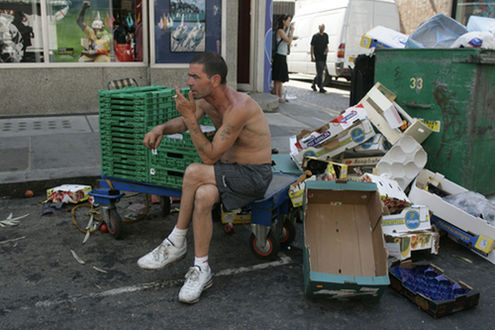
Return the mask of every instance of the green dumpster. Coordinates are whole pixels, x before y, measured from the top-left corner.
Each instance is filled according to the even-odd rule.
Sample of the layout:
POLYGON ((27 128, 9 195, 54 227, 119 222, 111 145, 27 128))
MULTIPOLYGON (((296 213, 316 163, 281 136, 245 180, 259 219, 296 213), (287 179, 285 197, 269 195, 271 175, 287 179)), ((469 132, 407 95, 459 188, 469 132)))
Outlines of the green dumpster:
POLYGON ((428 155, 427 169, 441 173, 450 180, 466 188, 486 195, 495 193, 495 51, 482 49, 464 48, 462 49, 381 49, 376 51, 375 74, 375 81, 381 83, 397 95, 397 103, 413 117, 422 118, 431 125, 434 131, 422 145, 428 155))

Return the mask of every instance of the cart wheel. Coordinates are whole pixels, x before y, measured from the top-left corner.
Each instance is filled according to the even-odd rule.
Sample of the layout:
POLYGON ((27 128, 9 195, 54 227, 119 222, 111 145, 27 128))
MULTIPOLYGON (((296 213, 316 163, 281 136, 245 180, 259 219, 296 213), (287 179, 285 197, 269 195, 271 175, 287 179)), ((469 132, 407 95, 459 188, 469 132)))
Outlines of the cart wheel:
POLYGON ((108 214, 109 221, 107 224, 107 229, 110 234, 114 236, 115 239, 118 239, 120 237, 122 221, 121 217, 115 209, 110 209, 109 212, 109 216, 108 214))
POLYGON ((229 223, 228 223, 224 225, 223 230, 224 228, 224 233, 230 235, 232 235, 235 231, 235 229, 233 225, 229 223))
POLYGON ((282 228, 282 231, 280 235, 280 244, 286 245, 290 245, 294 240, 296 235, 296 230, 295 226, 292 222, 286 221, 282 228))
POLYGON ((160 206, 162 213, 163 216, 167 216, 170 214, 171 210, 171 206, 172 202, 171 197, 167 196, 160 196, 160 206))
POLYGON ((259 257, 263 259, 269 259, 271 260, 276 258, 278 253, 280 249, 280 244, 279 239, 275 237, 273 231, 270 232, 266 240, 266 244, 264 249, 260 250, 256 247, 256 243, 257 239, 255 235, 251 233, 250 240, 250 246, 253 253, 259 257))

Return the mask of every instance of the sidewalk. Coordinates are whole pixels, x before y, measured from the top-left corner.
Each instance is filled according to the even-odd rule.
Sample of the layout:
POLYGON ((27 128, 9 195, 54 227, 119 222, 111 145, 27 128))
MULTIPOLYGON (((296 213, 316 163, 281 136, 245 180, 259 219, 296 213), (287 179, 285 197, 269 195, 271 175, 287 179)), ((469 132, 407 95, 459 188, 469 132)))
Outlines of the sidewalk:
MULTIPOLYGON (((48 188, 61 184, 77 183, 86 184, 94 184, 95 179, 100 176, 100 148, 98 118, 97 113, 87 115, 54 116, 46 117, 29 117, 0 119, 0 152, 2 156, 0 160, 0 196, 22 196, 27 189, 43 193, 48 188)), ((308 90, 298 87, 288 86, 288 94, 298 97, 288 103, 280 104, 277 111, 278 100, 271 94, 256 94, 251 96, 263 106, 272 132, 272 148, 277 148, 283 153, 288 153, 288 138, 303 129, 317 127, 328 121, 333 115, 338 113, 343 108, 338 107, 334 110, 318 104, 326 104, 330 107, 332 95, 317 95, 313 94, 315 99, 319 97, 319 103, 310 103, 307 98, 312 96, 308 90)))

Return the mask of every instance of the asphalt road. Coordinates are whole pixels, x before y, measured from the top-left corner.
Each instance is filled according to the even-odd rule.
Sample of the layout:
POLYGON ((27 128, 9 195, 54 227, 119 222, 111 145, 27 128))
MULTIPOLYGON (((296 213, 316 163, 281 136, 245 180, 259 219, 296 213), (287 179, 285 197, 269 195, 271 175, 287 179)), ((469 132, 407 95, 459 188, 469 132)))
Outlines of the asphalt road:
MULTIPOLYGON (((351 301, 313 300, 305 298, 303 291, 301 223, 297 223, 297 237, 292 247, 281 252, 275 261, 260 260, 248 246, 250 231, 249 225, 236 225, 234 235, 225 235, 221 222, 215 222, 210 256, 210 264, 215 274, 213 287, 206 291, 198 303, 191 306, 178 303, 177 295, 188 267, 192 265, 193 253, 189 252, 185 259, 163 270, 152 272, 142 270, 135 264, 138 258, 156 246, 173 228, 177 212, 164 218, 158 205, 153 204, 145 220, 123 226, 123 238, 117 241, 107 233, 95 232, 83 245, 84 234, 78 231, 71 221, 70 206, 52 214, 41 216, 42 206, 37 197, 27 199, 11 198, 0 198, 0 215, 3 220, 12 212, 14 217, 30 214, 15 227, 0 227, 0 291, 0 323, 2 329, 117 329, 132 329, 136 328, 161 329, 169 327, 189 329, 205 328, 222 329, 347 329, 351 328, 368 329, 424 328, 435 329, 470 329, 491 326, 494 306, 493 265, 443 236, 438 257, 421 252, 415 255, 415 259, 432 261, 454 279, 468 283, 481 293, 480 306, 436 320, 388 287, 380 300, 351 301), (73 256, 71 249, 86 263, 80 265, 73 256)), ((124 197, 119 205, 121 215, 126 217, 130 209, 137 210, 144 202, 144 196, 124 197)), ((188 232, 189 251, 192 251, 192 233, 188 232)))

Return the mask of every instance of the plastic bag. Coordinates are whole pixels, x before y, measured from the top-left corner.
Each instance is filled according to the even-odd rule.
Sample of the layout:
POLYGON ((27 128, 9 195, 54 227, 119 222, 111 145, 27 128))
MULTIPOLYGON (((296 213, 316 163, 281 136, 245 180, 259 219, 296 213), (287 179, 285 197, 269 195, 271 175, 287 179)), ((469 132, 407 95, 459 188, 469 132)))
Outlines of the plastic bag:
POLYGON ((406 43, 406 48, 449 48, 453 42, 457 40, 462 35, 468 32, 465 26, 451 18, 443 14, 437 14, 418 27, 409 37, 406 43))
POLYGON ((479 217, 487 221, 490 225, 495 226, 495 205, 489 201, 486 197, 479 193, 471 191, 466 191, 468 192, 456 194, 443 197, 443 201, 444 200, 453 205, 476 217, 479 217))
POLYGON ((491 49, 495 49, 495 35, 489 32, 485 31, 478 31, 474 32, 469 32, 463 35, 456 40, 451 46, 451 48, 478 48, 491 49))

